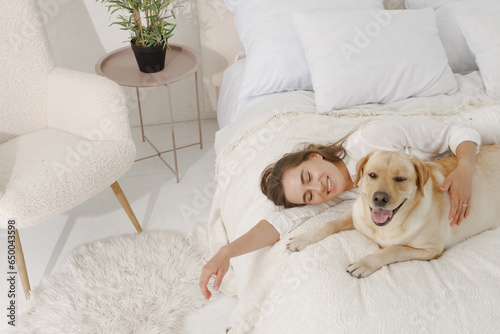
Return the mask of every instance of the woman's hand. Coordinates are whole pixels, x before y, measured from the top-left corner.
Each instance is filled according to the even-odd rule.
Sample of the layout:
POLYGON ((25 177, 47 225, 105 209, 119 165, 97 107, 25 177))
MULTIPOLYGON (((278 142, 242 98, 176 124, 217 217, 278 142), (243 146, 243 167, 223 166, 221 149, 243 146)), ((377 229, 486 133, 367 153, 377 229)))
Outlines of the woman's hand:
POLYGON ((207 286, 210 279, 213 275, 217 275, 216 276, 213 286, 214 291, 218 291, 223 278, 227 272, 229 268, 230 262, 230 256, 226 253, 223 246, 214 257, 212 257, 202 269, 200 279, 199 286, 205 299, 208 300, 212 295, 207 286))
POLYGON ((458 163, 456 169, 448 175, 443 185, 439 190, 442 192, 450 191, 450 204, 451 204, 449 216, 450 226, 459 225, 463 219, 468 217, 470 211, 472 187, 472 182, 474 170, 476 154, 476 143, 469 141, 465 141, 457 146, 456 153, 458 163))
POLYGON ((443 192, 449 191, 450 195, 450 204, 451 204, 449 216, 450 226, 459 225, 463 219, 468 217, 470 209, 472 188, 473 169, 474 168, 466 164, 458 166, 453 172, 448 175, 443 185, 439 190, 443 192))
POLYGON ((199 285, 203 295, 206 300, 210 298, 211 294, 207 287, 209 281, 212 276, 216 275, 213 287, 217 292, 223 279, 229 268, 231 258, 245 254, 275 244, 280 238, 280 234, 272 224, 265 220, 261 220, 259 223, 242 236, 230 243, 222 247, 208 262, 202 269, 199 285))

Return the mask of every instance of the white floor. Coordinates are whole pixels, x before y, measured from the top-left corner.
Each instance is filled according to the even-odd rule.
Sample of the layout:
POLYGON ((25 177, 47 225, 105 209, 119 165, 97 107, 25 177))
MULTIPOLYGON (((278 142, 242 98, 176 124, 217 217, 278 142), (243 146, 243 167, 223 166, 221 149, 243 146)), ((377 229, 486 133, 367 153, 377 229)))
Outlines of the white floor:
MULTIPOLYGON (((214 173, 215 154, 213 148, 215 133, 218 129, 217 121, 214 119, 202 121, 203 150, 198 145, 178 151, 178 160, 180 175, 180 184, 176 183, 175 175, 158 157, 136 162, 119 182, 144 230, 169 229, 188 233, 196 222, 207 222, 214 189, 213 177, 214 173)), ((118 202, 111 189, 109 188, 98 195, 66 213, 41 224, 20 231, 29 277, 32 288, 38 285, 42 277, 57 271, 68 252, 78 245, 109 236, 132 233, 135 229, 118 202)), ((185 324, 185 334, 214 334, 225 333, 226 328, 230 326, 231 311, 235 307, 237 299, 220 294, 205 307, 186 319, 185 324)), ((171 140, 170 125, 149 126, 145 128, 147 136, 160 151, 171 149, 171 140)), ((178 147, 198 141, 198 129, 197 122, 175 123, 176 143, 178 147)), ((132 128, 132 134, 137 147, 137 158, 144 157, 155 153, 150 144, 142 142, 140 128, 132 128)), ((173 166, 173 153, 161 155, 173 166)), ((1 244, 6 245, 7 235, 4 229, 0 237, 1 244)), ((6 300, 5 281, 2 277, 2 300, 6 300)), ((2 312, 0 330, 6 326, 6 319, 2 312)), ((26 302, 22 295, 17 300, 19 307, 26 302)), ((1 254, 6 254, 6 247, 2 247, 1 254)), ((21 283, 18 283, 18 292, 22 291, 21 283)))

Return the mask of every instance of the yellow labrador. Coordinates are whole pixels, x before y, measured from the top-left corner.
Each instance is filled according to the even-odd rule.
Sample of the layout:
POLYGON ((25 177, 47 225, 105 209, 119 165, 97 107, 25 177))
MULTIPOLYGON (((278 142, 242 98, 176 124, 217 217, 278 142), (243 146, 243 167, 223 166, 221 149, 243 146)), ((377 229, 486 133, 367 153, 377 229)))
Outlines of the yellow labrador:
POLYGON ((449 194, 437 191, 447 176, 456 168, 457 160, 454 156, 434 162, 422 162, 414 156, 391 152, 376 151, 370 154, 358 162, 356 184, 360 185, 360 195, 351 209, 338 219, 328 223, 315 230, 291 239, 288 248, 293 251, 298 251, 334 233, 355 228, 384 249, 364 257, 349 266, 347 271, 354 277, 366 277, 384 266, 395 262, 411 260, 429 260, 439 257, 445 249, 483 231, 500 225, 500 145, 483 146, 477 156, 473 180, 471 206, 468 218, 462 222, 460 226, 451 227, 448 220, 450 205, 449 194))

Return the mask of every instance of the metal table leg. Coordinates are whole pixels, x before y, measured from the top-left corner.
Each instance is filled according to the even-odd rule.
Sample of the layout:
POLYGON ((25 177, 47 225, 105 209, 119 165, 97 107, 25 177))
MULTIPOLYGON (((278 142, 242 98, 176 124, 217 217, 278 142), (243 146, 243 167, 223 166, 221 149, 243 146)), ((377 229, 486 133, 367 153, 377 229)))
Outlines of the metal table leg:
POLYGON ((200 112, 199 98, 198 85, 198 72, 195 72, 195 79, 196 93, 197 111, 198 119, 199 131, 200 145, 200 149, 202 149, 203 148, 202 141, 201 119, 200 112))
POLYGON ((142 113, 140 100, 139 89, 140 88, 136 87, 136 91, 137 95, 138 106, 140 118, 141 129, 142 135, 142 140, 144 143, 145 139, 144 130, 143 124, 142 113))
POLYGON ((175 140, 174 125, 173 116, 173 112, 171 96, 170 85, 166 84, 167 89, 170 118, 171 128, 172 142, 173 146, 173 150, 175 166, 175 171, 177 183, 179 183, 179 176, 178 169, 177 156, 176 149, 177 151, 175 140))

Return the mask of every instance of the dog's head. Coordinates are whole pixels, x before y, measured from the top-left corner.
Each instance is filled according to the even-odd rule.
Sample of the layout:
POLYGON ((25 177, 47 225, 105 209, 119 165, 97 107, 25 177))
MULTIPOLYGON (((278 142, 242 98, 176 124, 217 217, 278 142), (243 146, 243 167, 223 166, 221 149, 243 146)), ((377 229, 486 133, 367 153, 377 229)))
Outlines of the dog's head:
POLYGON ((365 204, 369 206, 372 219, 375 225, 379 226, 383 226, 389 223, 402 206, 409 200, 417 196, 424 196, 424 186, 429 177, 429 171, 416 156, 393 152, 377 151, 369 154, 359 161, 357 165, 357 173, 355 184, 359 186, 361 194, 364 198, 365 204))

